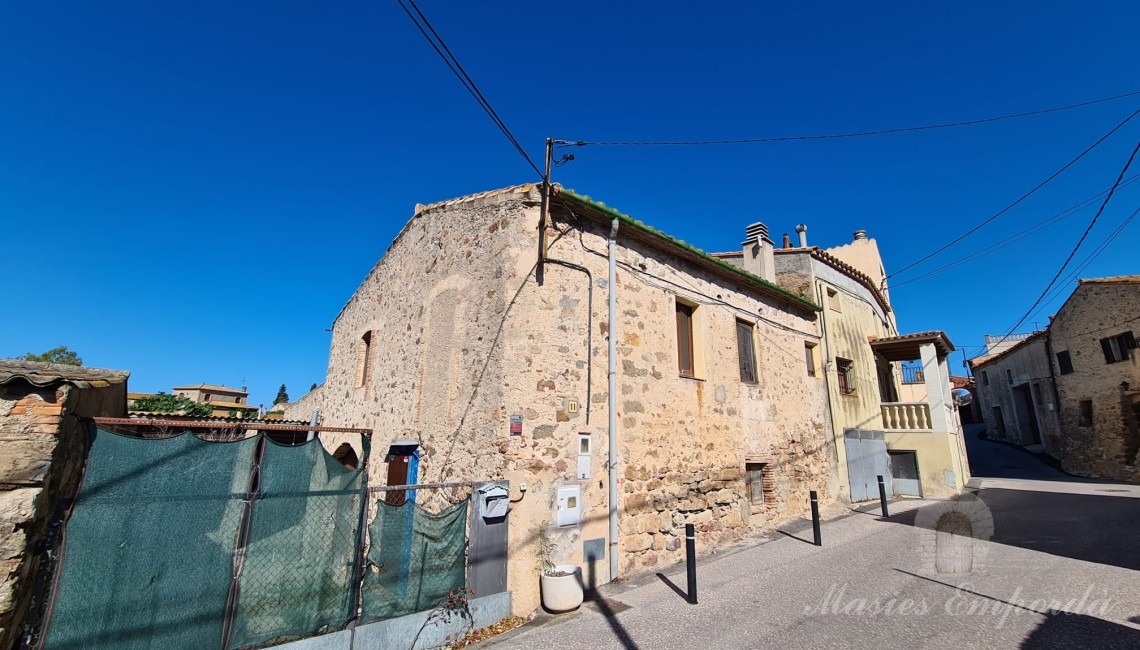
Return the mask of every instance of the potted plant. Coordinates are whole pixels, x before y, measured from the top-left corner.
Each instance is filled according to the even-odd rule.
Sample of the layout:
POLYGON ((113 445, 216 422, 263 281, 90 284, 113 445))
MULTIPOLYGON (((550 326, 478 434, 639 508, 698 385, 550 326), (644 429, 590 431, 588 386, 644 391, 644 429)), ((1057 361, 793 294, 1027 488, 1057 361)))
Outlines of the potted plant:
POLYGON ((553 559, 557 546, 545 528, 540 528, 536 536, 537 552, 541 563, 540 584, 540 591, 543 606, 549 611, 557 613, 572 611, 578 608, 583 602, 584 592, 580 566, 565 564, 554 564, 553 559))

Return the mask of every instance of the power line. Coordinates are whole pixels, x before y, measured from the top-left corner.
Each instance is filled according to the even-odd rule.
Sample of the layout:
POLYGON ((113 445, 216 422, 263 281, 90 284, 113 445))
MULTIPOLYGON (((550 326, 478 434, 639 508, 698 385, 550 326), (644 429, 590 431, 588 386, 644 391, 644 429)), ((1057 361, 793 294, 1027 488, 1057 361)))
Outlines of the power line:
POLYGON ((1064 277, 1061 282, 1056 285, 1045 300, 1031 316, 1039 313, 1044 310, 1047 305, 1064 291, 1065 285, 1077 277, 1115 240, 1140 213, 1140 208, 1137 208, 1099 245, 1090 254, 1082 263, 1064 277))
POLYGON ((1138 141, 1108 194, 1086 229, 1046 288, 1030 308, 1003 337, 1002 341, 1013 333, 1034 311, 1053 287, 1078 251, 1110 201, 1117 188, 1121 183, 1126 173, 1140 149, 1140 141, 1138 141))
POLYGON ((937 124, 869 131, 833 134, 786 136, 755 138, 712 140, 662 141, 574 141, 560 140, 555 143, 561 146, 681 146, 737 144, 811 140, 840 139, 873 136, 975 125, 1069 110, 1139 95, 1140 90, 1097 99, 1070 105, 965 121, 937 124))
POLYGON ((1140 110, 1134 112, 1074 158, 1033 188, 1021 196, 1012 203, 955 239, 916 261, 887 276, 887 278, 893 277, 930 259, 953 246, 997 219, 1046 185, 1084 157, 1139 114, 1140 110))
POLYGON ((407 0, 416 15, 404 4, 404 0, 396 0, 424 37, 452 72, 523 158, 539 176, 543 178, 543 173, 521 145, 459 62, 445 42, 413 0, 407 0))
MULTIPOLYGON (((1098 199, 1104 196, 1110 189, 1105 189, 1097 194, 1046 219, 1036 223, 1032 226, 991 245, 957 260, 910 279, 891 285, 891 290, 938 274, 965 264, 1003 248, 1008 245, 1055 225, 1061 221, 1073 216, 1082 210, 1090 206, 1098 199)), ((1121 183, 1120 188, 1126 187, 1140 179, 1140 174, 1135 174, 1121 183)))

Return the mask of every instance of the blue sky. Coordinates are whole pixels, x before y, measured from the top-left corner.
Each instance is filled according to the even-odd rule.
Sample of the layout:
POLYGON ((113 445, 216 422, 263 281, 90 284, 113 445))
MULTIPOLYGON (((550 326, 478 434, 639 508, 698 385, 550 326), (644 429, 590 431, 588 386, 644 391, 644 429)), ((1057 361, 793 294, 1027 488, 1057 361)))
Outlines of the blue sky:
MULTIPOLYGON (((253 402, 269 403, 281 382, 297 397, 325 375, 331 321, 410 215, 414 205, 533 180, 532 172, 433 53, 395 2, 241 2, 159 3, 139 1, 5 3, 0 12, 0 269, 9 282, 0 322, 0 357, 68 345, 90 365, 132 370, 131 389, 152 391, 191 381, 250 386, 253 402)), ((1140 18, 1137 2, 867 3, 451 3, 423 0, 421 6, 530 154, 539 160, 545 136, 571 140, 716 139, 860 131, 971 119, 1062 105, 1138 90, 1134 32, 1140 18)), ((736 249, 748 222, 764 220, 777 237, 805 221, 812 244, 832 246, 864 228, 878 240, 889 273, 923 256, 1009 204, 1140 107, 1140 96, 1081 109, 974 127, 835 141, 668 148, 585 147, 554 179, 710 251, 736 249)), ((970 265, 893 289, 902 330, 944 329, 961 348, 1009 328, 1043 289, 1095 211, 1095 206, 970 265)), ((1039 193, 951 251, 894 279, 897 283, 978 250, 1108 188, 1140 136, 1140 117, 1039 193)), ((1134 224, 1082 276, 1137 273, 1134 224)), ((1089 251, 1140 204, 1140 182, 1119 191, 1085 245, 1089 251)), ((1067 289, 1036 320, 1043 324, 1068 293, 1067 289)))

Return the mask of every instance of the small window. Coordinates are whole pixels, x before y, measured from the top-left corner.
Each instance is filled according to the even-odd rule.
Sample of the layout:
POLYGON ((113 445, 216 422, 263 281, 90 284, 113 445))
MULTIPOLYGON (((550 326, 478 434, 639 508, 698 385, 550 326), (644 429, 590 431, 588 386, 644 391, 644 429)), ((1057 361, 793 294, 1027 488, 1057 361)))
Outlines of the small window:
POLYGON ((836 357, 836 364, 839 390, 843 394, 851 394, 855 393, 855 387, 853 371, 853 360, 840 358, 836 357))
POLYGON ((1007 383, 1008 383, 1012 384, 1013 382, 1012 370, 1010 369, 1006 369, 1006 371, 1007 383))
POLYGON ((763 505, 765 502, 765 495, 764 482, 767 472, 767 464, 763 463, 746 463, 746 477, 748 485, 750 502, 755 505, 763 505))
POLYGON ((817 371, 816 352, 817 344, 809 342, 805 342, 805 357, 807 372, 808 376, 814 377, 817 376, 817 371))
POLYGON ((842 312, 841 296, 837 290, 831 288, 827 288, 827 296, 829 308, 834 311, 838 312, 842 312))
POLYGON ((1074 370, 1070 354, 1070 352, 1066 350, 1057 353, 1057 358, 1060 371, 1060 374, 1072 374, 1074 370))
POLYGON ((753 324, 742 320, 736 320, 736 327, 740 378, 742 382, 754 383, 758 381, 755 358, 753 324))
POLYGON ((678 358, 678 368, 681 375, 687 377, 694 377, 693 330, 694 307, 678 302, 676 302, 676 315, 678 358))
POLYGON ((1093 418, 1093 405, 1091 400, 1081 400, 1079 403, 1079 426, 1086 427, 1092 426, 1093 418))
POLYGON ((1107 364, 1125 361, 1129 360, 1129 350, 1138 347, 1132 332, 1128 331, 1115 336, 1102 339, 1100 341, 1105 357, 1107 364))
POLYGON ((207 402, 211 401, 211 394, 207 393, 205 393, 203 397, 203 402, 207 402))
POLYGON ((370 375, 372 332, 368 331, 363 334, 358 347, 359 351, 358 354, 357 387, 364 387, 369 384, 370 375))
POLYGON ((983 385, 987 385, 988 386, 990 384, 988 374, 988 372, 983 370, 981 374, 982 375, 982 379, 983 385))

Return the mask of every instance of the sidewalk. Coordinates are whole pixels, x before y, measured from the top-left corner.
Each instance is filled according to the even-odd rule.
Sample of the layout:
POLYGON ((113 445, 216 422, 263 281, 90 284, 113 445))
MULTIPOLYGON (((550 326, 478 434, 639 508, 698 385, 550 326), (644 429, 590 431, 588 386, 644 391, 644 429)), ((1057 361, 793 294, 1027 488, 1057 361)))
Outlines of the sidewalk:
POLYGON ((1132 570, 971 539, 987 559, 973 574, 941 577, 920 550, 936 533, 910 525, 920 508, 941 507, 945 502, 909 500, 892 502, 890 521, 878 518, 878 504, 823 525, 823 547, 812 546, 809 521, 806 532, 773 535, 769 541, 703 560, 697 565, 699 605, 688 605, 683 596, 686 581, 684 564, 667 568, 661 577, 651 574, 599 589, 599 598, 584 605, 578 612, 558 616, 540 615, 535 621, 482 645, 489 648, 585 648, 757 648, 762 647, 833 648, 943 647, 970 648, 1017 647, 1037 637, 1099 639, 1110 647, 1140 647, 1140 627, 1127 620, 1140 613, 1140 577, 1132 570), (1071 601, 1083 613, 1060 618, 1042 613, 1052 601, 1059 607, 1071 601))

